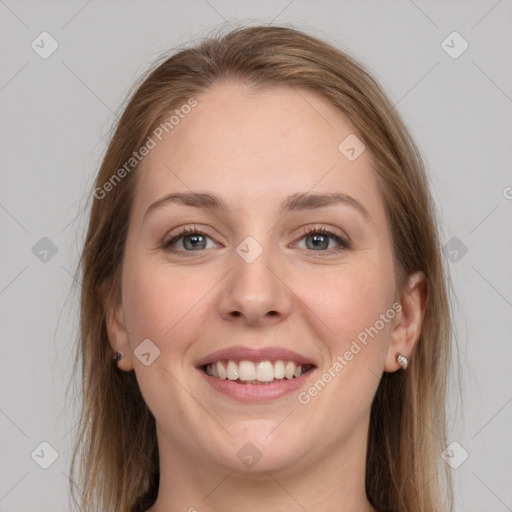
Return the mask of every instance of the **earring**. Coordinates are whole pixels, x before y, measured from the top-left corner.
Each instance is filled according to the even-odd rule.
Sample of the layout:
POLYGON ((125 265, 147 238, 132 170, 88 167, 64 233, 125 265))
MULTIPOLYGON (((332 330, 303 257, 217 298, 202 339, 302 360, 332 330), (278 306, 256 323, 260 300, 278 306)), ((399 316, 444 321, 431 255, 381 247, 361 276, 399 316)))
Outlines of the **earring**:
POLYGON ((117 364, 119 360, 123 357, 123 355, 119 350, 113 357, 114 364, 117 364))
POLYGON ((397 354, 397 361, 403 370, 406 370, 408 365, 408 361, 407 357, 401 354, 397 354))

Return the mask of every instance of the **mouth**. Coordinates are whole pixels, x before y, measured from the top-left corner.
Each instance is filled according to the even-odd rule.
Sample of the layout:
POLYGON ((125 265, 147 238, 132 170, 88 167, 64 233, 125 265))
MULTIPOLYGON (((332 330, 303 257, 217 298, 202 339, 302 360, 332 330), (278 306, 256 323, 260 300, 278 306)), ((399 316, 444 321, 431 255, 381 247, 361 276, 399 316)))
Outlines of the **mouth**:
POLYGON ((215 352, 203 358, 196 362, 196 367, 213 390, 240 401, 264 401, 273 400, 289 394, 303 386, 317 367, 314 361, 293 351, 275 347, 257 349, 242 347, 233 347, 215 352))
POLYGON ((227 380, 246 385, 266 385, 300 377, 314 368, 313 364, 300 364, 299 362, 291 360, 278 360, 274 361, 268 360, 259 361, 243 360, 238 361, 230 359, 228 360, 221 360, 201 366, 202 370, 211 377, 223 380, 227 380))

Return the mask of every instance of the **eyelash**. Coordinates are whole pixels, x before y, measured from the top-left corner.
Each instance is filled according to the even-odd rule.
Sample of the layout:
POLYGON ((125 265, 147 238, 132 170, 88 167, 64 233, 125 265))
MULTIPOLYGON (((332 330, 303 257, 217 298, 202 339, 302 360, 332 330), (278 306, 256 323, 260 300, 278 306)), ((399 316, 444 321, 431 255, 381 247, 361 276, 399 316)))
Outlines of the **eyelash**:
MULTIPOLYGON (((335 233, 321 226, 317 227, 308 227, 303 229, 299 240, 301 240, 305 237, 314 234, 319 234, 326 235, 333 239, 341 246, 340 248, 315 251, 310 252, 321 252, 330 254, 333 252, 340 252, 351 247, 350 242, 346 239, 335 233)), ((161 244, 161 248, 172 253, 184 253, 203 252, 201 251, 185 251, 178 249, 171 248, 170 246, 178 241, 187 235, 193 234, 205 236, 211 238, 205 233, 199 230, 195 226, 183 228, 170 239, 165 241, 161 244)))

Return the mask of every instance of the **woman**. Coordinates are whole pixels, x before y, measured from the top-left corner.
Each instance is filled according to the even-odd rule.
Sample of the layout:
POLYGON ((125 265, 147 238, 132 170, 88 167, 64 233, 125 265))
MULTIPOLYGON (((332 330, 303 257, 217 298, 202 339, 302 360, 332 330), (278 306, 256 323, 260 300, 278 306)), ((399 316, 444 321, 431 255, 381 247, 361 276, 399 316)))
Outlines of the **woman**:
POLYGON ((375 80, 353 59, 326 43, 292 28, 258 26, 215 36, 157 63, 132 96, 119 121, 96 180, 88 231, 82 257, 81 337, 76 361, 82 365, 83 411, 72 467, 79 463, 80 510, 125 511, 292 511, 439 511, 453 508, 450 478, 439 457, 446 446, 445 389, 450 353, 450 317, 433 205, 421 157, 403 122, 375 80))

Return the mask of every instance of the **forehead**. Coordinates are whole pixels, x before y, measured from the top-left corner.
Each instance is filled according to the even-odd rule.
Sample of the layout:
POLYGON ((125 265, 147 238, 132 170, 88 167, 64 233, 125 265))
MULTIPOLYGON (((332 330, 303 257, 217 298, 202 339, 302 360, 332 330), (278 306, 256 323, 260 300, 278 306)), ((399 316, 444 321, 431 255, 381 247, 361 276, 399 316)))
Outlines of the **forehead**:
POLYGON ((369 152, 365 151, 353 162, 340 152, 339 145, 349 136, 354 137, 356 131, 347 118, 333 107, 326 99, 312 92, 285 87, 275 87, 254 92, 239 84, 218 84, 196 98, 197 104, 189 113, 180 117, 179 121, 161 140, 155 139, 156 145, 145 158, 139 172, 134 210, 139 211, 169 192, 194 190, 215 191, 220 195, 226 196, 233 207, 249 206, 253 200, 272 209, 272 202, 277 207, 283 197, 298 192, 329 192, 338 191, 362 198, 368 197, 374 201, 380 201, 369 152))

